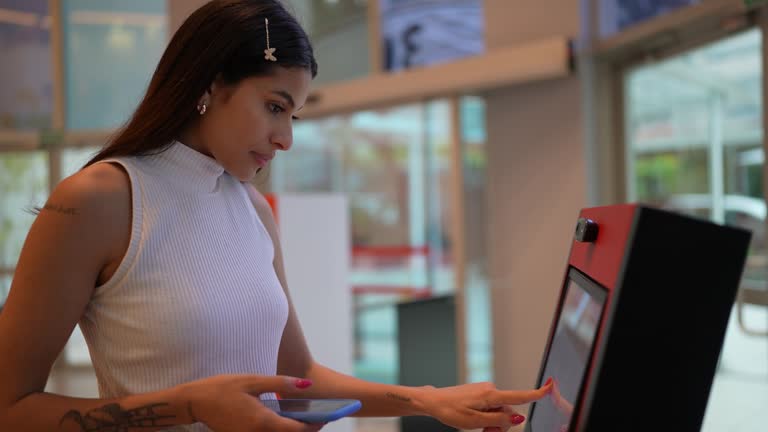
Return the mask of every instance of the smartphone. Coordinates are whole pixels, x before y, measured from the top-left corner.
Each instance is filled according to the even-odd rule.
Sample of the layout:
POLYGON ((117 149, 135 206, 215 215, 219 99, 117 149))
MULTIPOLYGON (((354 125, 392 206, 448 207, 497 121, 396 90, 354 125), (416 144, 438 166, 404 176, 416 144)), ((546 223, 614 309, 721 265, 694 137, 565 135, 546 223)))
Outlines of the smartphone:
POLYGON ((353 414, 363 406, 359 400, 339 399, 268 399, 262 401, 265 406, 282 416, 306 423, 326 423, 334 421, 353 414))

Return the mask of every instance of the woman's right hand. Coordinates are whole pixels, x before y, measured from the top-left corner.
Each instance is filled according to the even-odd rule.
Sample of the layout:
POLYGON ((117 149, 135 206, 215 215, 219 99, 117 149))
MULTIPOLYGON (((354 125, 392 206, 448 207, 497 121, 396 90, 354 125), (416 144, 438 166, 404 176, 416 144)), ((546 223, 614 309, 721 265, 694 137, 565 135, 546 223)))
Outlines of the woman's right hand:
POLYGON ((191 423, 201 422, 216 432, 258 432, 262 431, 287 432, 314 432, 320 430, 323 425, 310 425, 280 416, 263 405, 258 396, 265 393, 294 392, 298 389, 304 389, 312 385, 310 381, 296 378, 281 376, 239 375, 219 375, 186 384, 180 387, 182 398, 186 399, 191 423))

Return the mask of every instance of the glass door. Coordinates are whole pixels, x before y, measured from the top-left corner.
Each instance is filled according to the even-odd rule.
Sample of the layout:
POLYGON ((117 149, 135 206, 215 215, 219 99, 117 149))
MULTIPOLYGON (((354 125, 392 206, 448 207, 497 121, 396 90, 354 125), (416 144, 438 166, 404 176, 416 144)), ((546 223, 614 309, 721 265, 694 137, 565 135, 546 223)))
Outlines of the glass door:
POLYGON ((753 236, 739 296, 733 310, 709 403, 703 431, 763 431, 768 415, 765 409, 768 405, 768 248, 766 244, 765 161, 763 130, 762 55, 762 35, 760 29, 751 29, 663 60, 631 69, 624 76, 626 165, 628 200, 642 202, 752 230, 753 236))

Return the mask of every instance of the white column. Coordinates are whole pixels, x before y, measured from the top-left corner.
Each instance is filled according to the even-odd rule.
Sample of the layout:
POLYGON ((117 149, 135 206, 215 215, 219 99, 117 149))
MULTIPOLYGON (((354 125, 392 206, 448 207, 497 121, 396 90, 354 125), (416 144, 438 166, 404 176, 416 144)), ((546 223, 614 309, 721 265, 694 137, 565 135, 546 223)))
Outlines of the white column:
POLYGON ((709 155, 710 189, 712 201, 712 220, 721 224, 725 222, 724 191, 724 159, 723 136, 723 95, 718 91, 712 93, 710 100, 710 121, 709 136, 710 140, 709 155))
MULTIPOLYGON (((285 262, 287 282, 297 314, 312 355, 320 363, 344 374, 353 375, 353 313, 351 288, 349 283, 350 249, 351 243, 349 229, 348 203, 345 197, 335 194, 311 195, 277 195, 277 213, 285 262)), ((353 432, 355 428, 355 419, 345 419, 328 425, 322 430, 333 432, 353 432)))

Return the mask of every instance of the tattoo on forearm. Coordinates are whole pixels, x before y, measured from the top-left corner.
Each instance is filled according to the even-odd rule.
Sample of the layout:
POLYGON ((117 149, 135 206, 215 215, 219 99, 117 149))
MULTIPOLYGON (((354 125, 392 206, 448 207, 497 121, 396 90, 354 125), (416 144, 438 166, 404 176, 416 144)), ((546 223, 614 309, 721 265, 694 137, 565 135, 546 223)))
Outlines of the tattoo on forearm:
POLYGON ((387 395, 386 396, 390 398, 395 399, 402 402, 411 402, 411 398, 389 392, 385 394, 387 395))
POLYGON ((175 418, 175 416, 158 414, 155 410, 160 407, 170 406, 166 403, 157 403, 126 410, 122 409, 118 404, 110 404, 90 411, 83 415, 78 411, 72 410, 63 416, 59 424, 60 426, 66 421, 76 422, 80 427, 82 432, 128 432, 135 428, 171 427, 175 424, 162 423, 163 420, 175 418))
POLYGON ((56 212, 61 214, 68 215, 78 215, 78 208, 73 208, 65 207, 59 204, 47 203, 43 208, 43 210, 47 210, 56 212))

